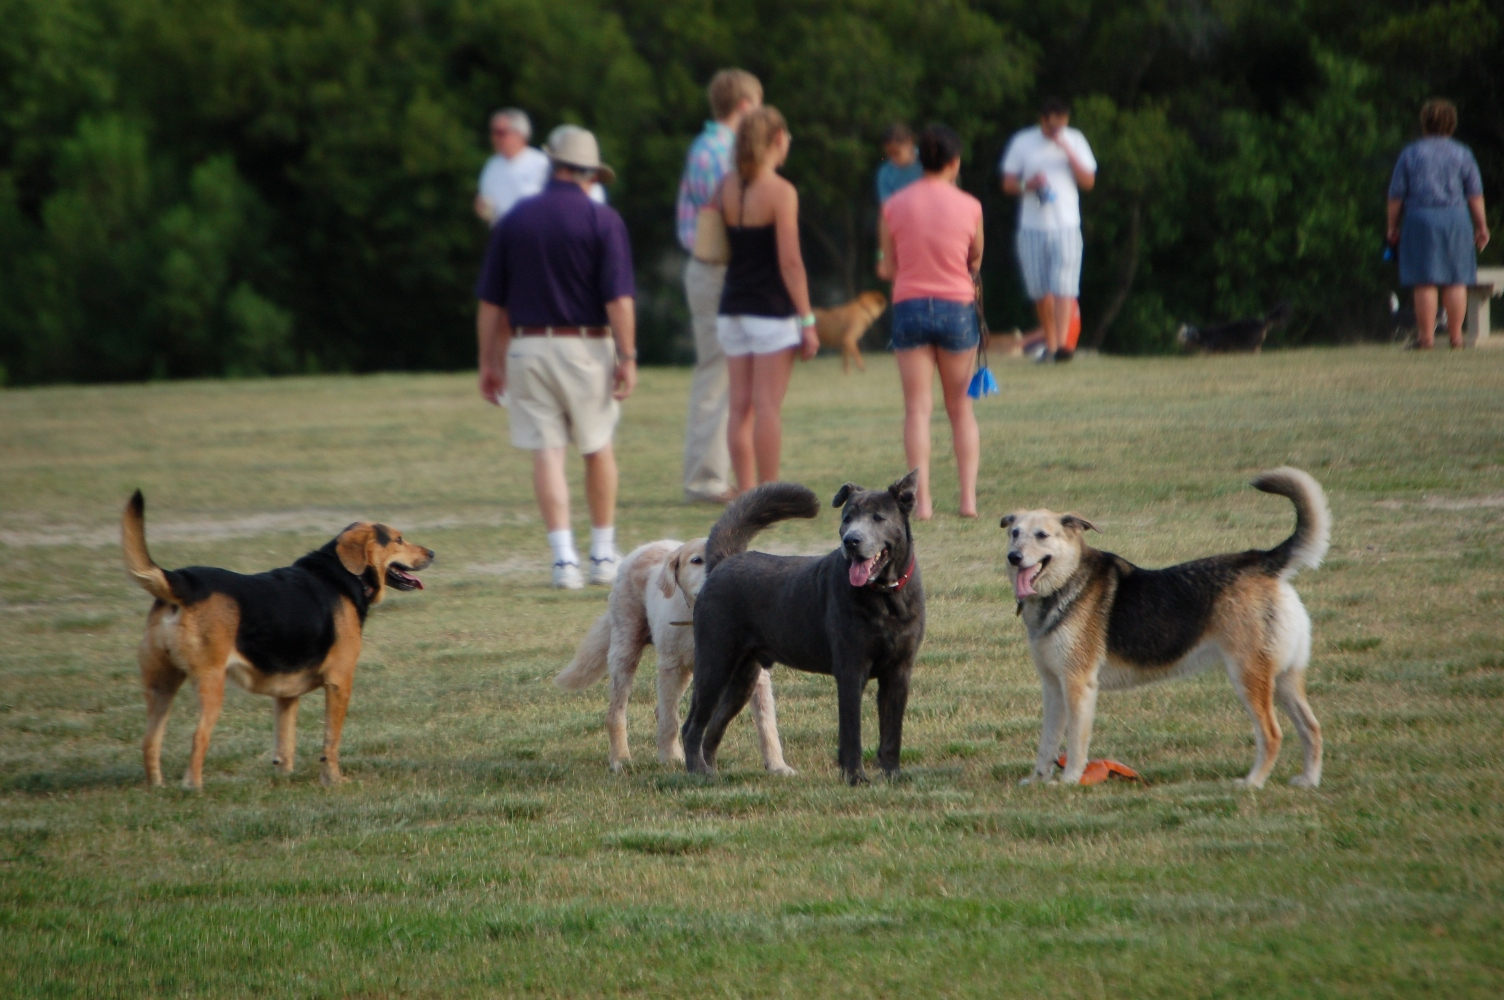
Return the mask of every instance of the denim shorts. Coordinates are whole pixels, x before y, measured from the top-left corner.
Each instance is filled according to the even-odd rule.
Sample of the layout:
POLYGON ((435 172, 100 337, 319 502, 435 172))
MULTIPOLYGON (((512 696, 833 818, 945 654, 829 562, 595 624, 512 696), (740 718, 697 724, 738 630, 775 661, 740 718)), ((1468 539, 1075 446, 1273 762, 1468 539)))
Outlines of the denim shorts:
POLYGON ((976 349, 980 335, 974 303, 931 298, 906 299, 893 305, 892 324, 892 350, 907 350, 930 346, 953 353, 958 353, 976 349))

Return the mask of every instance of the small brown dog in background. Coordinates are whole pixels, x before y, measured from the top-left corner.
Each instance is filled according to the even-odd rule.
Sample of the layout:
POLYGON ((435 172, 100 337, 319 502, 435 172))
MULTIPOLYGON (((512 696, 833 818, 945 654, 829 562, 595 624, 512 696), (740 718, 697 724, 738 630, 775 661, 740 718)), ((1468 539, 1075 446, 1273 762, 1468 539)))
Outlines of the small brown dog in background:
POLYGON ((858 346, 859 340, 887 307, 887 299, 882 292, 867 290, 846 304, 828 309, 814 308, 817 335, 821 346, 841 350, 843 362, 843 373, 848 372, 853 361, 859 370, 865 371, 865 364, 858 346))

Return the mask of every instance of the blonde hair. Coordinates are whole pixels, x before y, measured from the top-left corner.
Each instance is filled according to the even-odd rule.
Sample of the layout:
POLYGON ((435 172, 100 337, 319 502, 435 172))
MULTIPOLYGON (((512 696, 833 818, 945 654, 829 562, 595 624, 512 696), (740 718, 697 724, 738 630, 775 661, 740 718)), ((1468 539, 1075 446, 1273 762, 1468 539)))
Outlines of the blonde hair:
POLYGON ((735 164, 738 175, 744 185, 749 183, 761 167, 778 134, 787 131, 787 124, 783 115, 774 107, 765 105, 748 113, 741 123, 737 132, 735 148, 735 164))
POLYGON ((707 92, 713 116, 718 120, 726 118, 733 114, 743 100, 750 100, 760 104, 764 91, 757 77, 744 70, 732 68, 718 71, 708 85, 707 92))
POLYGON ((1420 113, 1420 123, 1424 135, 1451 136, 1455 131, 1458 121, 1457 107, 1449 99, 1433 98, 1424 104, 1420 113))

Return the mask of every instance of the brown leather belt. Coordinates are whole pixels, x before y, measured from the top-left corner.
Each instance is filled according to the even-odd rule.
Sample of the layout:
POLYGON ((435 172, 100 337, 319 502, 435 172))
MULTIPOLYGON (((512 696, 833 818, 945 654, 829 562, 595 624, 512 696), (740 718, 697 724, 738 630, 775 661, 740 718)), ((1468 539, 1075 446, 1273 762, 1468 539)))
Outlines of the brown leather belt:
POLYGON ((551 336, 597 338, 607 338, 611 336, 611 328, 606 326, 523 326, 514 328, 514 335, 522 337, 544 337, 551 336))

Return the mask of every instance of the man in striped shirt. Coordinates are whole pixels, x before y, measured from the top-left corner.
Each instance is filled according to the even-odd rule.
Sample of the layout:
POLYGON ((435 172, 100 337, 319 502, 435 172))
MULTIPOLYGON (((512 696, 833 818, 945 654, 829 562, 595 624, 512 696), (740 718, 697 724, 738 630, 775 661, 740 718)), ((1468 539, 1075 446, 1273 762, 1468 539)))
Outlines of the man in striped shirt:
POLYGON ((693 377, 684 454, 684 489, 686 501, 727 502, 734 493, 729 478, 730 459, 727 445, 728 385, 725 356, 716 338, 716 320, 726 269, 725 263, 706 262, 694 257, 697 220, 701 210, 712 210, 719 183, 732 167, 736 131, 744 115, 762 103, 762 87, 756 77, 744 70, 728 69, 716 73, 707 90, 714 117, 690 146, 678 194, 676 216, 678 241, 690 255, 683 280, 692 321, 697 361, 693 377))

